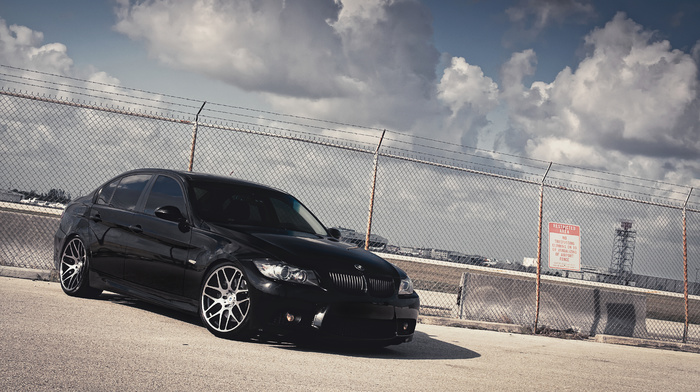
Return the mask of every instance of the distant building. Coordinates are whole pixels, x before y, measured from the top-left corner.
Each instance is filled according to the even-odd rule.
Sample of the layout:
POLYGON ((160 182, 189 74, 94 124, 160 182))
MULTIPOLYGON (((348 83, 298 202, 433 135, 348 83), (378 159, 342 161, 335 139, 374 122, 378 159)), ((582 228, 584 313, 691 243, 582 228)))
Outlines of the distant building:
POLYGON ((387 245, 385 251, 389 253, 398 254, 400 253, 401 247, 394 245, 387 245))
POLYGON ((523 260, 522 265, 525 267, 536 267, 537 265, 537 258, 528 257, 524 257, 523 260))
POLYGON ((448 254, 448 261, 452 262, 461 263, 466 263, 466 261, 468 257, 469 256, 465 254, 460 252, 453 251, 449 251, 448 254))
POLYGON ((438 260, 442 260, 447 261, 449 256, 450 252, 446 250, 436 249, 431 249, 430 253, 430 257, 433 259, 438 260))
POLYGON ((15 192, 8 190, 0 190, 0 201, 8 202, 12 202, 16 203, 21 201, 24 196, 23 194, 15 192))
POLYGON ((420 252, 419 249, 413 247, 407 246, 401 246, 400 249, 399 253, 403 255, 416 257, 420 256, 420 252))
MULTIPOLYGON (((341 234, 340 241, 347 243, 356 245, 359 247, 364 248, 366 240, 366 234, 362 233, 358 233, 357 231, 350 229, 341 227, 337 227, 341 234)), ((369 249, 373 251, 384 251, 386 248, 388 243, 387 239, 381 236, 374 234, 370 234, 369 241, 369 249)))

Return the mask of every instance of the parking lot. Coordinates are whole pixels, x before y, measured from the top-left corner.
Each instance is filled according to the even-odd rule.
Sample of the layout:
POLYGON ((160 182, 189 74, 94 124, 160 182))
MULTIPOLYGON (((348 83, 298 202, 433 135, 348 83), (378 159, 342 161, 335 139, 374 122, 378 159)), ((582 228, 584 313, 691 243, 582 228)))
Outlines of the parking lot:
POLYGON ((344 390, 362 391, 383 390, 694 390, 700 377, 700 357, 693 353, 488 331, 420 324, 413 342, 376 351, 363 351, 323 347, 298 347, 292 344, 229 341, 216 338, 201 326, 197 318, 172 312, 107 292, 97 300, 78 299, 64 295, 57 283, 0 277, 0 390, 27 391, 58 390, 215 390, 344 390))

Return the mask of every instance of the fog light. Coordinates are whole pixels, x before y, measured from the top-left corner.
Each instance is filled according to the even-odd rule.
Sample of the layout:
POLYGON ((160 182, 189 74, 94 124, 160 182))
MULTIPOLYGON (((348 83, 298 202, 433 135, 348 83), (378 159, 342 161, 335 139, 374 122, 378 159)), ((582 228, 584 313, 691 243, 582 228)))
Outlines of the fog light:
POLYGON ((408 331, 409 327, 409 323, 407 322, 403 322, 402 327, 403 331, 408 331))
POLYGON ((292 322, 294 322, 296 317, 292 314, 290 313, 286 313, 286 320, 291 323, 292 322))

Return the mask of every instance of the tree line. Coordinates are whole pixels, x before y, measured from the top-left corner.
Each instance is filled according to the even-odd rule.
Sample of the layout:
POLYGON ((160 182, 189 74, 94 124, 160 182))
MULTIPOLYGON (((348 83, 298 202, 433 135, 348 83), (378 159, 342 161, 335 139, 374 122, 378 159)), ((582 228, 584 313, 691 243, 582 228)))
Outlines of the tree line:
POLYGON ((33 190, 31 191, 25 191, 14 189, 11 191, 24 195, 24 199, 35 199, 46 202, 67 204, 72 199, 70 194, 61 189, 51 189, 46 193, 39 193, 33 190))

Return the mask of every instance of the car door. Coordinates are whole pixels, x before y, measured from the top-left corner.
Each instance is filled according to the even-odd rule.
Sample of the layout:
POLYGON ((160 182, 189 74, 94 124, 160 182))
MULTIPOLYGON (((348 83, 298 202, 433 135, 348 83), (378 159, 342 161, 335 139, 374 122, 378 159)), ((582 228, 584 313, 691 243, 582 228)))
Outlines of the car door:
POLYGON ((155 210, 160 207, 169 206, 177 207, 184 217, 188 216, 183 189, 180 183, 174 178, 164 175, 157 175, 149 186, 139 211, 134 212, 131 219, 130 239, 126 245, 124 278, 128 281, 148 288, 171 294, 182 295, 184 270, 186 264, 191 235, 191 231, 188 226, 156 217, 155 210))
POLYGON ((127 243, 130 239, 131 217, 151 176, 152 175, 137 174, 118 178, 105 185, 98 193, 95 201, 89 213, 89 224, 93 237, 90 244, 92 269, 101 274, 123 279, 124 271, 124 257, 127 243))

